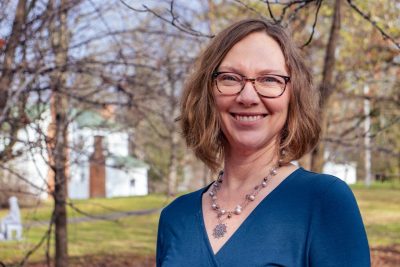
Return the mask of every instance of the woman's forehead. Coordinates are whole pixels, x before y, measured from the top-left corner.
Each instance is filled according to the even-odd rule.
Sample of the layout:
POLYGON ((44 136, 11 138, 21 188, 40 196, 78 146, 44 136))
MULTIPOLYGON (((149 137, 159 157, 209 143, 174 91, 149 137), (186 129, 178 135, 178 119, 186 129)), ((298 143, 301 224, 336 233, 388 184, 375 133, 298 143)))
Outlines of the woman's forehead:
POLYGON ((286 64, 284 55, 278 43, 264 32, 257 32, 249 35, 234 45, 228 52, 220 64, 219 71, 228 71, 233 70, 243 72, 251 72, 252 74, 269 73, 286 74, 286 64))

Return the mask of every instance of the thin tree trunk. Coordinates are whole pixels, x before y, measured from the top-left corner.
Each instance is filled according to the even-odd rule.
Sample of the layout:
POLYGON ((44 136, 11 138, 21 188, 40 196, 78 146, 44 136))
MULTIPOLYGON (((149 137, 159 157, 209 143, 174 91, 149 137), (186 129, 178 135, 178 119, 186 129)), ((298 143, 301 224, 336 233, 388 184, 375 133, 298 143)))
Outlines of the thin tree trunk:
MULTIPOLYGON (((10 36, 6 42, 2 42, 2 45, 5 45, 4 58, 1 68, 0 85, 0 127, 8 117, 10 104, 9 102, 9 92, 15 73, 14 69, 15 67, 15 54, 21 38, 24 34, 24 26, 27 14, 26 0, 19 0, 16 9, 16 11, 10 36)), ((12 150, 17 140, 16 136, 21 126, 27 122, 21 119, 20 123, 13 123, 9 131, 10 141, 0 152, 0 159, 5 162, 13 157, 12 150)))
MULTIPOLYGON (((365 132, 364 141, 364 157, 365 179, 365 186, 370 187, 372 181, 371 164, 371 138, 370 134, 371 128, 371 118, 370 114, 371 110, 370 105, 370 100, 366 98, 365 100, 364 98, 364 114, 365 118, 364 125, 364 134, 365 132)), ((363 89, 364 96, 369 94, 369 86, 365 85, 363 89)))
POLYGON ((169 169, 167 191, 168 196, 174 196, 176 193, 177 181, 178 159, 177 155, 179 143, 179 136, 176 130, 171 133, 171 139, 170 143, 171 151, 169 163, 169 169))
POLYGON ((216 22, 215 13, 215 4, 213 0, 208 0, 208 10, 207 14, 209 29, 210 34, 215 34, 215 20, 216 22))
POLYGON ((16 15, 14 20, 10 37, 6 44, 4 59, 4 62, 2 67, 2 71, 0 79, 0 113, 2 112, 7 102, 8 96, 8 91, 10 87, 14 74, 13 68, 16 49, 23 33, 23 28, 25 23, 26 13, 26 0, 19 0, 17 6, 16 11, 16 15))
MULTIPOLYGON (((326 109, 328 105, 330 97, 335 88, 333 79, 334 75, 335 61, 336 63, 335 53, 339 37, 340 25, 340 16, 342 0, 336 0, 335 3, 333 18, 331 27, 330 32, 329 40, 327 46, 325 57, 322 81, 320 85, 320 94, 321 92, 320 106, 322 137, 327 133, 328 123, 328 119, 326 109)), ((321 172, 324 164, 324 158, 325 146, 324 142, 320 142, 317 146, 312 152, 311 157, 311 169, 317 172, 321 172)))
POLYGON ((51 108, 54 132, 53 145, 52 143, 53 150, 54 190, 53 195, 55 203, 54 209, 55 213, 55 267, 68 267, 67 215, 66 205, 67 193, 67 163, 68 159, 67 152, 67 134, 68 122, 67 117, 68 99, 60 93, 65 90, 66 84, 66 78, 65 67, 67 63, 68 49, 67 14, 67 0, 62 0, 60 4, 56 7, 54 0, 50 0, 49 7, 51 12, 57 11, 55 16, 53 16, 50 26, 51 43, 55 57, 56 70, 52 78, 52 94, 51 108))
MULTIPOLYGON (((66 102, 59 93, 55 93, 52 100, 52 107, 55 121, 54 138, 54 150, 53 154, 54 158, 54 188, 53 195, 54 199, 55 219, 54 223, 55 225, 55 267, 68 267, 68 254, 67 231, 67 214, 66 210, 67 188, 67 177, 66 173, 67 159, 67 131, 66 102)), ((62 80, 53 88, 55 89, 60 88, 62 80)))

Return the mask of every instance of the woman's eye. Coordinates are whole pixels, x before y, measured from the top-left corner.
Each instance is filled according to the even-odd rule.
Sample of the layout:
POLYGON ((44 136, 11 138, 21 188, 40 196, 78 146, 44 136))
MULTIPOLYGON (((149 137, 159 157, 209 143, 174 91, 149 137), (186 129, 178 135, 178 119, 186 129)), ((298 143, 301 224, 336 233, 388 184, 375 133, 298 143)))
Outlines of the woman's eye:
POLYGON ((260 77, 259 80, 258 78, 259 82, 264 83, 282 83, 282 81, 276 77, 272 76, 262 76, 264 77, 260 77))
POLYGON ((221 79, 225 81, 240 81, 240 78, 239 77, 235 75, 231 75, 225 74, 226 75, 222 75, 221 79))

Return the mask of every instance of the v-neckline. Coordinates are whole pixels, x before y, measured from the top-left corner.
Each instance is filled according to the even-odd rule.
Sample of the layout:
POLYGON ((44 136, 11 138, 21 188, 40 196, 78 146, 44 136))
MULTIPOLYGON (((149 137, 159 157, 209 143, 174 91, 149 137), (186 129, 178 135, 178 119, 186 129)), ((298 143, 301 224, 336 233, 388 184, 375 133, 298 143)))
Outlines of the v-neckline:
POLYGON ((212 183, 207 186, 200 192, 200 196, 198 201, 200 201, 200 210, 199 214, 202 233, 207 245, 209 253, 210 253, 216 265, 216 259, 222 250, 230 243, 231 243, 235 236, 242 231, 244 225, 248 224, 251 218, 254 217, 257 212, 260 208, 260 206, 263 206, 266 201, 276 194, 275 192, 279 191, 284 185, 288 183, 291 179, 298 171, 303 168, 299 167, 292 172, 281 182, 268 194, 261 200, 258 204, 249 214, 239 226, 226 241, 218 250, 215 254, 211 244, 205 225, 205 220, 203 212, 203 207, 202 202, 203 194, 208 190, 212 183))

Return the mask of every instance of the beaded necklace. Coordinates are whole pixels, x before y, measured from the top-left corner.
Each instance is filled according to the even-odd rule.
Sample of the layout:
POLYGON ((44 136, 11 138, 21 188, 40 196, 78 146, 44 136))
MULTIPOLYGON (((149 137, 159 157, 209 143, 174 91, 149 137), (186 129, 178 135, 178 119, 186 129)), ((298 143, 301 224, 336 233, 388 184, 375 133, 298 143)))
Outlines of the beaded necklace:
POLYGON ((259 192, 268 185, 268 182, 273 175, 274 177, 277 173, 278 166, 273 166, 270 170, 267 176, 262 179, 261 183, 255 186, 252 193, 246 195, 242 203, 237 205, 234 210, 227 210, 222 208, 217 202, 217 193, 220 189, 221 185, 223 181, 223 176, 224 172, 220 170, 217 180, 213 184, 209 194, 211 198, 211 208, 217 213, 218 223, 213 230, 213 237, 217 239, 222 238, 227 232, 227 224, 225 221, 235 215, 240 215, 250 202, 254 201, 259 192))

